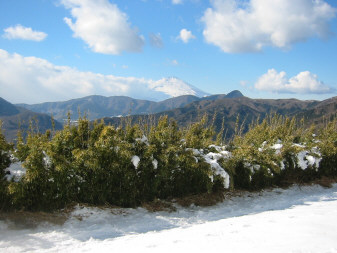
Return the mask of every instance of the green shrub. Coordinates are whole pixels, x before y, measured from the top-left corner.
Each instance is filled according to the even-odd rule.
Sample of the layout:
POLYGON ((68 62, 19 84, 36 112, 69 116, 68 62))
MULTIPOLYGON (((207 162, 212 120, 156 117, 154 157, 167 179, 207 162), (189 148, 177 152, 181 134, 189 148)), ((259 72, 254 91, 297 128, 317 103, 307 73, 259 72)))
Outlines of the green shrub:
MULTIPOLYGON (((161 117, 156 125, 150 127, 128 123, 123 127, 104 126, 103 122, 91 124, 85 117, 79 119, 76 125, 67 124, 62 131, 39 133, 30 130, 25 141, 19 131, 16 151, 12 151, 12 146, 6 142, 0 128, 0 186, 1 210, 6 206, 18 209, 35 210, 53 210, 74 202, 102 205, 106 204, 127 207, 133 207, 152 200, 180 197, 197 194, 210 193, 224 190, 224 179, 217 170, 224 168, 230 177, 230 189, 238 189, 257 190, 272 186, 311 181, 322 176, 335 177, 337 173, 336 165, 337 159, 337 132, 336 120, 326 125, 315 137, 315 127, 306 128, 304 122, 274 114, 261 121, 254 121, 245 135, 237 134, 226 148, 230 155, 221 155, 225 148, 209 144, 214 143, 214 127, 207 125, 206 115, 201 121, 181 130, 174 120, 169 120, 167 116, 161 117), (5 180, 5 170, 10 164, 10 155, 11 151, 21 161, 27 172, 18 182, 5 180), (319 166, 311 161, 321 158, 319 166)), ((217 134, 216 142, 221 143, 224 136, 217 134)))
POLYGON ((25 159, 22 165, 26 169, 26 173, 19 182, 11 182, 9 187, 12 198, 13 205, 17 208, 23 209, 34 210, 46 209, 46 207, 53 209, 56 203, 53 198, 57 195, 53 186, 54 184, 52 180, 53 176, 53 169, 47 154, 48 146, 47 135, 34 134, 36 135, 29 134, 26 145, 24 144, 16 151, 22 154, 21 147, 25 152, 25 159))
POLYGON ((212 142, 212 140, 215 134, 213 126, 211 126, 207 125, 207 115, 204 115, 200 122, 195 123, 190 125, 187 129, 185 135, 186 144, 188 147, 192 147, 198 149, 205 148, 203 147, 208 147, 212 142))
POLYGON ((233 141, 230 145, 233 156, 228 163, 229 170, 232 174, 235 188, 251 189, 256 190, 275 185, 280 185, 295 178, 297 182, 302 182, 314 179, 317 175, 315 167, 311 166, 305 170, 298 167, 297 154, 304 150, 312 150, 316 143, 313 137, 315 127, 305 128, 303 120, 298 121, 294 118, 288 118, 276 114, 266 117, 260 124, 259 120, 251 124, 248 132, 244 135, 236 135, 233 141))
POLYGON ((8 207, 9 203, 9 199, 7 187, 8 187, 8 183, 5 177, 5 170, 10 166, 11 162, 10 157, 10 153, 12 150, 12 145, 8 144, 6 141, 2 131, 2 123, 0 120, 0 210, 6 209, 8 207))
POLYGON ((320 171, 322 176, 333 177, 337 177, 337 165, 336 167, 337 161, 337 121, 336 117, 333 121, 329 122, 326 126, 321 129, 318 138, 320 140, 317 144, 322 154, 323 159, 322 160, 320 166, 320 171))

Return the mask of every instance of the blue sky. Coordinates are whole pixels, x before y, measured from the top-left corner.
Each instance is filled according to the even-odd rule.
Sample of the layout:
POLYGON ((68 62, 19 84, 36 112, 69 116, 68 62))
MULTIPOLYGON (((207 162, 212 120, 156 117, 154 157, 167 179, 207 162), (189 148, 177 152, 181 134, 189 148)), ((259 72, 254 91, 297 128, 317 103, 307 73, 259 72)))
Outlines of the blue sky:
POLYGON ((0 0, 0 96, 14 103, 23 102, 32 103, 62 100, 94 94, 107 95, 130 95, 137 96, 137 90, 141 95, 142 85, 148 86, 165 77, 174 76, 210 94, 227 93, 238 88, 244 95, 254 98, 276 98, 323 99, 336 96, 337 82, 337 23, 336 14, 337 2, 333 0, 240 0, 91 0, 0 0))

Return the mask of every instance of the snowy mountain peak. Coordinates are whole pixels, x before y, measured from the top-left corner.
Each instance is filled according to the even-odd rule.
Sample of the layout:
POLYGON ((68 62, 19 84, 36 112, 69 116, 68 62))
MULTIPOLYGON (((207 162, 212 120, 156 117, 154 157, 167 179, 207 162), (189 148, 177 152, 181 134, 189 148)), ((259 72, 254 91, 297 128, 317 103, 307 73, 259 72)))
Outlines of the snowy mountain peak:
POLYGON ((166 78, 163 78, 159 80, 155 81, 151 84, 151 88, 156 91, 165 93, 167 95, 171 97, 176 97, 184 95, 193 95, 199 97, 207 96, 208 94, 189 84, 175 77, 170 77, 166 78))

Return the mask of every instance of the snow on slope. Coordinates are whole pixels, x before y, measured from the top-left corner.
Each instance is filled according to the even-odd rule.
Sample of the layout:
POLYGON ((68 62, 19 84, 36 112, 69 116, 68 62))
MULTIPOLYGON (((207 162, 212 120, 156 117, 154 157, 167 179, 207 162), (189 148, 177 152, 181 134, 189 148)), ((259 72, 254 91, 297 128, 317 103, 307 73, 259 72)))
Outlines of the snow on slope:
POLYGON ((106 209, 79 207, 73 212, 68 220, 61 226, 42 224, 36 228, 20 229, 10 222, 6 221, 0 221, 0 252, 169 252, 294 252, 337 252, 337 183, 331 189, 324 189, 319 186, 302 187, 294 186, 288 190, 276 189, 259 193, 248 193, 243 196, 229 199, 213 207, 204 208, 198 207, 183 208, 179 207, 177 212, 164 212, 150 213, 141 208, 135 209, 106 209))
POLYGON ((210 94, 208 94, 185 82, 179 79, 174 77, 169 77, 171 78, 163 78, 154 82, 150 83, 150 88, 156 91, 162 92, 171 97, 175 97, 185 95, 193 95, 198 97, 202 97, 210 94))

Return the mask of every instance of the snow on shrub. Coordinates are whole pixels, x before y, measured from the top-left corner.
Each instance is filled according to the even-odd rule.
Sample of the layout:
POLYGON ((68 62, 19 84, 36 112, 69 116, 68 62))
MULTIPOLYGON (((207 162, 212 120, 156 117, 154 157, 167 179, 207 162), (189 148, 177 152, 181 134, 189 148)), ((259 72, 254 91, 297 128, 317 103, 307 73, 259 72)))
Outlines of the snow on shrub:
POLYGON ((136 155, 134 155, 131 159, 131 161, 133 164, 135 168, 136 169, 137 169, 140 161, 140 158, 136 155))
POLYGON ((158 162, 155 158, 154 160, 153 158, 152 163, 155 170, 158 168, 158 162))
POLYGON ((195 159, 197 163, 200 159, 205 161, 208 165, 209 164, 212 170, 212 174, 210 175, 209 176, 212 182, 214 181, 214 176, 220 176, 223 180, 224 187, 225 189, 229 189, 230 185, 230 177, 228 173, 226 171, 218 162, 223 161, 231 157, 231 153, 230 152, 225 150, 226 146, 219 146, 212 144, 213 145, 209 145, 207 149, 202 149, 186 148, 187 151, 192 151, 193 154, 195 158, 195 159), (213 150, 216 152, 211 152, 208 150, 213 150))
POLYGON ((306 170, 309 166, 311 167, 315 167, 316 171, 318 171, 319 166, 320 162, 322 159, 321 154, 318 149, 317 147, 311 149, 311 153, 307 150, 300 151, 297 155, 297 164, 302 170, 306 170))
POLYGON ((4 171, 6 172, 6 176, 5 177, 7 181, 11 181, 13 180, 16 182, 20 181, 22 177, 26 174, 26 169, 22 166, 22 162, 19 161, 12 156, 11 157, 12 162, 11 165, 4 171))

